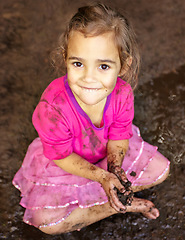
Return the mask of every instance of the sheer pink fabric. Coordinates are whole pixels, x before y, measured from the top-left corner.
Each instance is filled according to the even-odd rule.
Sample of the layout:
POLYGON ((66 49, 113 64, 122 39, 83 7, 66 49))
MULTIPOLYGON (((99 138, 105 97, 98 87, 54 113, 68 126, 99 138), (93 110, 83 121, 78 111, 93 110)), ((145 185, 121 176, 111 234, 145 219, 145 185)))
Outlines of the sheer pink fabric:
MULTIPOLYGON (((22 166, 13 179, 13 183, 21 192, 21 196, 22 198, 20 204, 26 209, 24 217, 24 221, 29 224, 33 225, 37 227, 42 226, 54 225, 62 221, 76 208, 85 208, 106 203, 108 201, 104 191, 100 184, 84 178, 69 174, 55 165, 54 162, 46 158, 43 154, 43 146, 39 138, 36 138, 29 147, 22 166)), ((133 136, 129 142, 129 149, 126 155, 122 166, 133 185, 147 185, 153 183, 164 175, 167 170, 170 162, 158 152, 156 147, 154 147, 142 140, 138 128, 133 125, 133 136)), ((105 169, 107 168, 107 163, 106 158, 95 165, 105 169)))
POLYGON ((53 81, 45 90, 33 114, 33 123, 39 135, 30 145, 24 160, 22 166, 13 179, 13 183, 21 192, 22 198, 20 204, 26 209, 24 217, 24 221, 37 227, 56 224, 62 221, 76 208, 85 208, 106 203, 108 201, 104 191, 100 184, 87 179, 70 174, 59 168, 52 160, 60 159, 64 158, 74 152, 85 158, 88 161, 102 168, 107 169, 106 151, 106 147, 108 139, 115 140, 129 139, 129 149, 126 155, 122 166, 133 185, 147 185, 152 183, 163 176, 170 162, 157 152, 157 148, 143 141, 138 128, 132 124, 134 113, 134 106, 132 89, 129 84, 118 78, 116 85, 112 93, 108 96, 104 110, 101 129, 94 126, 86 113, 81 108, 77 102, 67 82, 67 75, 53 81))

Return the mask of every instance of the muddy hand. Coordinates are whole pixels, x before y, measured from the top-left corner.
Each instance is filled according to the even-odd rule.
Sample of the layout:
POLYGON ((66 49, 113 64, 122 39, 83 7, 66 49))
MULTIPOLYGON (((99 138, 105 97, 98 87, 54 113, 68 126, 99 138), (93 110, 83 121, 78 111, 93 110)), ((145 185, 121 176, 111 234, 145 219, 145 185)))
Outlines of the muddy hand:
POLYGON ((120 202, 117 193, 118 188, 120 192, 124 192, 125 190, 120 182, 117 177, 113 173, 107 172, 106 177, 102 179, 101 184, 104 189, 105 192, 109 200, 111 206, 118 212, 126 213, 126 207, 120 202))
POLYGON ((120 181, 121 183, 124 187, 125 191, 124 192, 120 192, 118 189, 114 189, 117 190, 117 194, 119 199, 122 203, 124 205, 131 205, 131 203, 133 199, 133 191, 131 189, 131 182, 128 180, 124 171, 121 167, 113 165, 109 165, 109 171, 115 174, 120 181))
POLYGON ((113 173, 117 176, 119 180, 124 182, 127 183, 128 181, 128 180, 124 171, 120 166, 112 164, 109 164, 108 169, 108 171, 113 173))

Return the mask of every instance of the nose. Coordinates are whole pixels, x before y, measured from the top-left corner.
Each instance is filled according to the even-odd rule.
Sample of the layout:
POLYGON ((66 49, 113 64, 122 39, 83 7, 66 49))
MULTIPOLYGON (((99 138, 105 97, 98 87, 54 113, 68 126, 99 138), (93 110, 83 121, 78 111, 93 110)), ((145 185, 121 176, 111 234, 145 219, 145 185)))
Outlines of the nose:
POLYGON ((95 72, 92 67, 86 67, 84 70, 84 72, 83 81, 88 83, 95 82, 95 72))

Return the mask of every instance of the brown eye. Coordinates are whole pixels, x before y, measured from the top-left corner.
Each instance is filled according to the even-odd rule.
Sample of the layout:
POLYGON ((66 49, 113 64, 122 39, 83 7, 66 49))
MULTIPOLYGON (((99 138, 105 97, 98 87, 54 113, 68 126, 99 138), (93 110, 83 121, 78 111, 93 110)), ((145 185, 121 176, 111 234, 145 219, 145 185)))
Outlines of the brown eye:
POLYGON ((73 64, 74 66, 79 68, 83 66, 84 65, 80 62, 74 62, 73 64))
POLYGON ((99 68, 102 70, 108 70, 110 67, 106 64, 102 64, 102 66, 101 64, 99 68))

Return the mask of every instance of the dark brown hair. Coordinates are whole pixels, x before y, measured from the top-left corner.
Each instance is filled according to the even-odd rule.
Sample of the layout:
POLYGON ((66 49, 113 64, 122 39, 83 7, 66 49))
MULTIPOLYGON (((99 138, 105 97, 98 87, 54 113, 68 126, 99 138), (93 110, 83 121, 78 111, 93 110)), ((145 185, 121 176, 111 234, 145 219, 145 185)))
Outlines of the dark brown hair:
POLYGON ((59 40, 59 46, 52 53, 52 60, 55 67, 57 71, 61 73, 64 65, 64 61, 67 56, 67 52, 69 36, 72 31, 78 31, 89 37, 97 36, 103 34, 107 32, 114 32, 115 42, 118 48, 120 59, 122 69, 124 66, 127 70, 125 74, 120 77, 131 84, 133 88, 137 85, 139 68, 140 60, 137 44, 135 38, 135 34, 131 26, 126 17, 114 10, 100 3, 95 5, 82 7, 78 9, 78 12, 73 16, 68 25, 65 32, 61 36, 59 40), (131 64, 128 64, 130 58, 132 60, 131 64))

